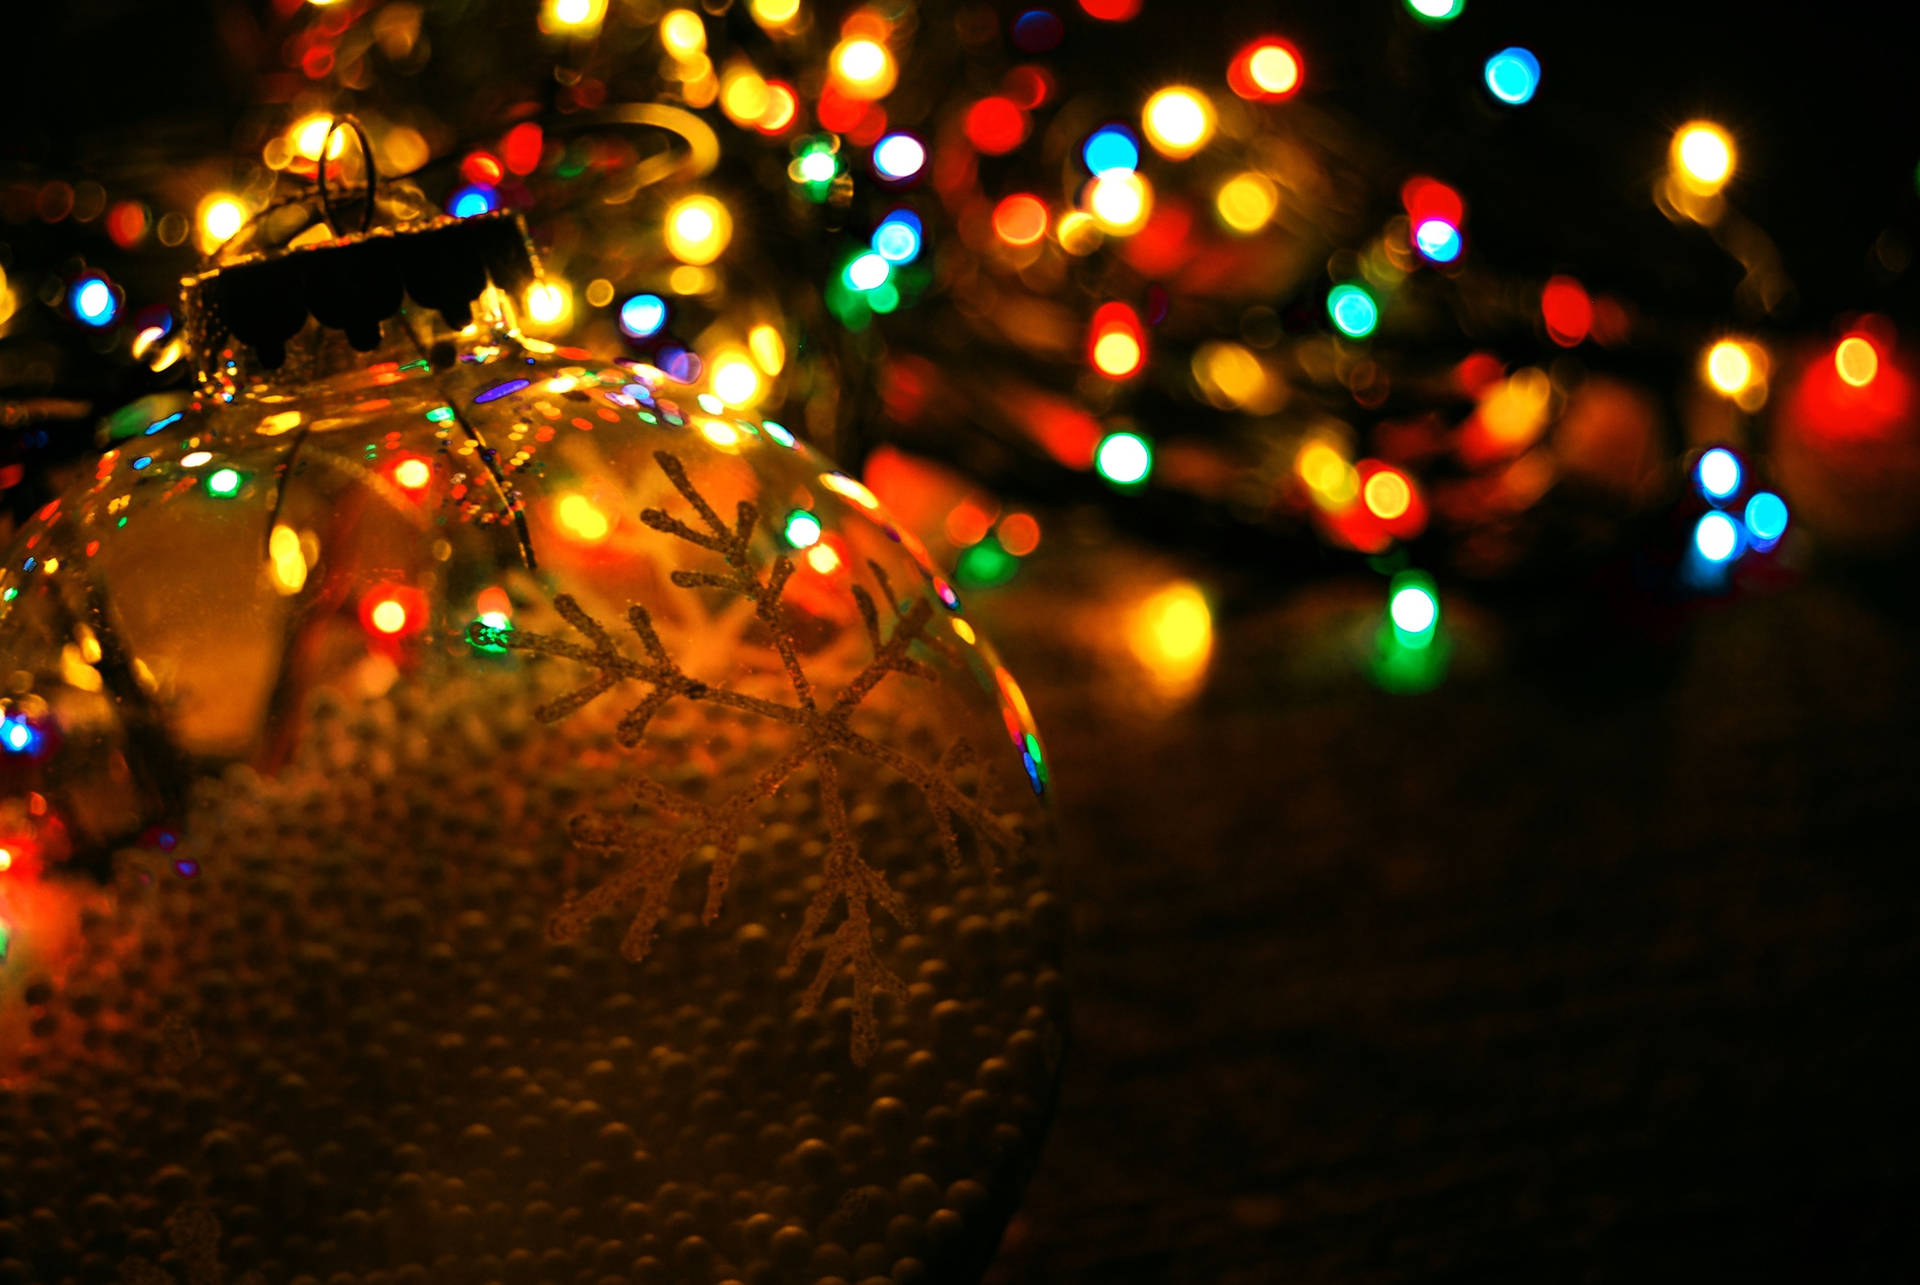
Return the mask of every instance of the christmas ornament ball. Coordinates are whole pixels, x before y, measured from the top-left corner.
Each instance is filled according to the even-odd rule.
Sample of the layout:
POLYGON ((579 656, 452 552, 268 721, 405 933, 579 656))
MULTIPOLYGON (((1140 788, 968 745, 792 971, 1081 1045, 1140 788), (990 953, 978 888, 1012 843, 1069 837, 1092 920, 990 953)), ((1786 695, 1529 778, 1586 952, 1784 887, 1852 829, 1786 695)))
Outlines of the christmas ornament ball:
POLYGON ((0 589, 0 1280, 547 1281, 968 1280, 984 1266, 1038 1146, 1062 1053, 1061 906, 1046 880, 1048 766, 1023 695, 918 544, 866 491, 774 421, 742 417, 658 372, 524 339, 512 326, 511 270, 375 235, 223 269, 189 286, 202 381, 190 402, 107 451, 93 476, 43 509, 7 551, 0 589))

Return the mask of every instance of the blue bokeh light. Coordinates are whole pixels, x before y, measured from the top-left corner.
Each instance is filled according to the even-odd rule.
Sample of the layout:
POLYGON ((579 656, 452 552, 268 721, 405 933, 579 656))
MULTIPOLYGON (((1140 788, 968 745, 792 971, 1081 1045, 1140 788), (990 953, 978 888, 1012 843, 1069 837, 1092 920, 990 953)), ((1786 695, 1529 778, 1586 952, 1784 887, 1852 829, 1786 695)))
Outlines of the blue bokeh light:
POLYGON ((1102 127, 1089 136, 1082 148, 1083 161, 1090 172, 1096 176, 1117 170, 1132 171, 1138 167, 1140 156, 1139 142, 1131 130, 1117 124, 1102 127))
POLYGON ((33 753, 41 743, 42 735, 31 723, 17 716, 9 716, 0 722, 0 749, 13 754, 25 755, 33 753))
POLYGON ((449 198, 447 206, 449 213, 456 217, 465 218, 490 212, 498 207, 498 198, 494 190, 487 186, 475 184, 457 189, 449 198))
POLYGON ((1746 525, 1756 548, 1763 550, 1770 548, 1784 535, 1790 520, 1787 504, 1779 495, 1765 490, 1752 495, 1747 504, 1744 515, 1746 525))
POLYGON ((111 324, 119 312, 119 302, 111 285, 101 276, 89 275, 75 282, 68 295, 73 315, 86 325, 102 328, 111 324))
POLYGON ((873 248, 881 257, 894 264, 910 263, 919 255, 922 244, 923 227, 917 215, 908 209, 894 210, 880 223, 872 239, 873 248))
POLYGON ((1696 482, 1703 496, 1713 501, 1724 501, 1738 493, 1743 479, 1743 469, 1737 456, 1727 449, 1715 447, 1702 454, 1695 469, 1696 482))
POLYGON ((646 338, 658 332, 664 324, 667 316, 667 306, 664 300, 657 295, 642 293, 628 298, 621 306, 619 314, 619 326, 629 336, 635 338, 646 338))
POLYGON ((1435 217, 1424 220, 1416 230, 1414 239, 1417 250, 1427 259, 1437 264, 1450 264, 1458 259, 1462 251, 1462 239, 1458 229, 1445 219, 1435 217))
POLYGON ((1534 54, 1522 47, 1515 46, 1498 51, 1487 60, 1484 71, 1486 85, 1495 98, 1504 103, 1517 106, 1529 102, 1537 91, 1541 76, 1540 64, 1534 54))

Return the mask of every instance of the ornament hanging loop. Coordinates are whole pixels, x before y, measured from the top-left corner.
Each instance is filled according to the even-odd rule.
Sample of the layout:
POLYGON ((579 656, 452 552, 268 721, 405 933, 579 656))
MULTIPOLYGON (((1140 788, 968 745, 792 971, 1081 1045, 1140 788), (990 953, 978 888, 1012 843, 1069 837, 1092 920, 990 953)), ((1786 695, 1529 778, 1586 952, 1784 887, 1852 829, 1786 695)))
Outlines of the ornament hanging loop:
POLYGON ((359 232, 364 235, 372 226, 375 210, 375 199, 379 178, 375 156, 368 134, 363 125, 352 115, 340 115, 333 118, 319 149, 318 176, 318 194, 323 217, 332 231, 338 236, 341 229, 333 207, 328 181, 328 158, 335 134, 344 128, 350 131, 358 141, 367 175, 364 210, 359 232))

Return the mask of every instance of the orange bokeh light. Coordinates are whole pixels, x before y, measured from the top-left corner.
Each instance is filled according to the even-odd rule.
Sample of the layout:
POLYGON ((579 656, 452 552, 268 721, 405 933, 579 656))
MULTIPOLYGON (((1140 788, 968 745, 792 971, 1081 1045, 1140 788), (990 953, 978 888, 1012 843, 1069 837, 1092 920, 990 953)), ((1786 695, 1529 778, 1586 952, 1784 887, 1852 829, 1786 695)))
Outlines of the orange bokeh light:
POLYGON ((1026 193, 1018 193, 1005 198, 994 208, 993 221, 995 232, 1001 239, 1014 246, 1023 247, 1035 244, 1045 236, 1048 221, 1046 205, 1037 197, 1026 193))

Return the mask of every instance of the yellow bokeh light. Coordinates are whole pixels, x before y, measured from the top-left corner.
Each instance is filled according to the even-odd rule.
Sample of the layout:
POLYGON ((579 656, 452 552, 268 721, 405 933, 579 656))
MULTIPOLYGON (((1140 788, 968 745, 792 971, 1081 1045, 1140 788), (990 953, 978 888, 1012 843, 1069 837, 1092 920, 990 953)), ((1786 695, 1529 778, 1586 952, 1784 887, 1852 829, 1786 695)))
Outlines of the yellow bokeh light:
POLYGON ((1147 101, 1143 113, 1143 126, 1149 142, 1162 154, 1172 159, 1183 159, 1197 153, 1211 137, 1214 127, 1214 114, 1210 101, 1197 90, 1176 85, 1157 92, 1147 101))
POLYGON ((706 50, 706 36, 704 25, 699 15, 689 9, 675 9, 663 16, 658 27, 663 45, 678 59, 687 59, 706 50))
POLYGON ((1083 256, 1098 248, 1104 238, 1097 220, 1090 214, 1084 211, 1075 210, 1065 214, 1056 223, 1054 233, 1062 249, 1075 256, 1083 256))
POLYGON ((823 575, 830 574, 841 566, 841 560, 835 549, 824 543, 817 543, 808 550, 806 556, 807 561, 814 571, 823 575))
POLYGON ((1216 208, 1222 221, 1233 230, 1243 233, 1252 233, 1265 226, 1278 207, 1278 189, 1272 181, 1259 173, 1247 172, 1233 177, 1221 186, 1216 196, 1216 208))
POLYGON ((597 278, 590 282, 585 292, 585 296, 589 305, 596 307, 605 307, 613 301, 616 291, 612 282, 605 278, 597 278))
POLYGON ((751 7, 752 16, 763 26, 776 28, 785 26, 797 16, 800 9, 800 0, 753 0, 751 7))
POLYGON ((725 207, 712 196, 697 195, 682 199, 669 210, 666 221, 665 240, 669 252, 684 263, 700 266, 713 262, 724 250, 731 237, 732 221, 725 207))
POLYGON ((294 150, 302 159, 316 163, 324 146, 329 160, 338 158, 345 147, 346 130, 334 131, 330 142, 327 138, 336 118, 324 113, 317 113, 304 118, 290 130, 294 150))
POLYGON ((415 458, 403 460, 395 466, 393 475, 396 483, 402 487, 411 490, 417 490, 425 487, 431 482, 431 466, 424 460, 415 458))
POLYGON ((370 619, 374 629, 386 634, 396 634, 403 630, 407 623, 407 612, 405 606, 395 599, 387 598, 374 605, 370 613, 370 619))
POLYGON ((731 451, 738 447, 740 440, 740 430, 725 421, 713 418, 699 420, 699 427, 703 436, 716 447, 731 451))
POLYGON ((1192 363, 1195 377, 1212 402, 1224 408, 1240 408, 1266 402, 1272 394, 1272 378, 1257 357, 1241 344, 1230 342, 1212 342, 1204 345, 1195 352, 1192 363))
POLYGON ((1213 647, 1213 630, 1210 610, 1200 587, 1189 581, 1178 581, 1160 588, 1140 600, 1129 613, 1126 635, 1130 650, 1150 674, 1161 696, 1180 699, 1193 693, 1207 669, 1213 647))
POLYGON ((606 515, 585 495, 571 494, 561 498, 555 509, 556 519, 563 529, 574 538, 583 542, 594 543, 605 539, 611 532, 612 524, 606 515))
POLYGON ((1494 388, 1481 403, 1478 413, 1489 435, 1497 442, 1509 448, 1517 449, 1533 442, 1544 429, 1548 420, 1552 391, 1551 381, 1543 370, 1528 368, 1517 372, 1494 388))
POLYGON ((196 222, 200 231, 199 242, 203 252, 210 253, 239 232, 249 218, 247 209, 236 197, 223 193, 214 193, 203 199, 198 208, 196 222))
POLYGON ((1141 365, 1142 353, 1138 340, 1125 330, 1114 330, 1101 335, 1095 344, 1093 352, 1094 365, 1104 374, 1117 378, 1132 374, 1141 365))
POLYGON ((1710 122, 1698 121, 1684 126, 1676 133, 1672 146, 1672 159, 1676 175, 1684 187, 1699 195, 1709 196, 1718 192, 1729 180, 1733 171, 1735 156, 1732 140, 1724 130, 1710 122))
POLYGON ((549 0, 545 10, 546 21, 543 25, 550 30, 577 29, 596 25, 604 18, 607 0, 549 0))
POLYGON ((737 407, 748 406, 756 400, 761 390, 761 377, 751 360, 743 353, 729 352, 717 356, 714 361, 711 382, 713 392, 727 405, 737 407))
POLYGON ((1840 378, 1847 384, 1854 387, 1864 387, 1872 382, 1878 374, 1879 356, 1871 342, 1859 336, 1851 336, 1842 340, 1835 351, 1835 368, 1840 378))
POLYGON ((897 70, 891 53, 877 41, 864 37, 842 41, 834 50, 831 57, 831 66, 835 76, 851 96, 871 99, 883 96, 893 88, 897 77, 897 70))
POLYGON ((1704 373, 1708 383, 1717 391, 1729 397, 1735 397, 1748 387, 1755 377, 1754 364, 1745 345, 1735 340, 1721 340, 1710 347, 1705 357, 1704 373))
POLYGON ((1247 66, 1248 75, 1255 85, 1264 92, 1277 95, 1289 93, 1299 85, 1301 72, 1297 58, 1286 49, 1277 45, 1265 45, 1255 51, 1247 66))
POLYGON ((745 126, 755 125, 766 115, 772 100, 766 80, 751 68, 743 65, 729 68, 721 80, 720 103, 723 111, 735 124, 745 126))
POLYGON ((1151 211, 1152 193, 1145 179, 1134 171, 1114 170, 1102 175, 1093 182, 1088 194, 1089 209, 1100 230, 1113 235, 1127 235, 1138 231, 1144 226, 1151 211))
POLYGON ((1325 441, 1311 441, 1303 448, 1296 459, 1296 471, 1318 502, 1325 508, 1340 509, 1352 503, 1359 494, 1360 486, 1357 471, 1338 449, 1325 441))
POLYGON ((1404 515, 1410 507, 1412 498, 1411 489, 1405 477, 1396 471, 1383 470, 1373 474, 1366 482, 1363 491, 1363 499, 1369 511, 1384 521, 1391 521, 1404 515))
POLYGON ((751 328, 748 336, 749 348, 754 360, 769 375, 777 375, 784 366, 786 358, 786 348, 779 330, 770 324, 762 323, 751 328))
POLYGON ((269 541, 270 576, 277 592, 284 596, 292 596, 302 589, 307 579, 308 567, 302 551, 298 533, 290 526, 279 524, 272 529, 269 541))
POLYGON ((571 292, 563 282, 548 280, 537 282, 527 288, 525 299, 527 317, 535 324, 548 327, 557 327, 565 322, 571 311, 571 292))

